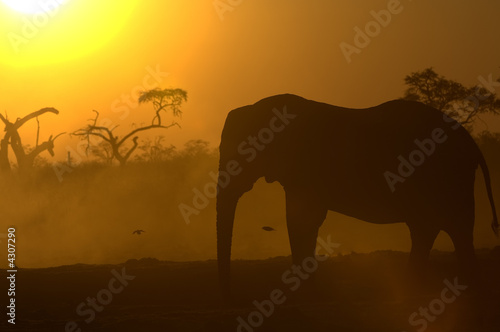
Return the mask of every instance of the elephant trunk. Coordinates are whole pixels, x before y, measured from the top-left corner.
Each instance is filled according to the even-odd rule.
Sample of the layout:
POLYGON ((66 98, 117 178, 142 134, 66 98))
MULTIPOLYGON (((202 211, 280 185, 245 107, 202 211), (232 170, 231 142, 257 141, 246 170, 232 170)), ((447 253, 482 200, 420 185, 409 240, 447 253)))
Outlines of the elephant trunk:
POLYGON ((233 228, 235 212, 239 196, 225 192, 223 189, 218 192, 216 205, 217 219, 217 254, 219 278, 220 285, 223 296, 227 298, 230 296, 230 271, 231 249, 233 228))
POLYGON ((249 164, 238 151, 238 145, 234 142, 242 142, 240 126, 227 125, 231 121, 228 115, 221 138, 219 167, 217 199, 216 204, 217 252, 218 268, 220 287, 223 296, 228 300, 231 294, 230 274, 231 251, 233 228, 236 208, 240 197, 246 192, 252 189, 253 185, 258 178, 262 176, 259 159, 249 164))

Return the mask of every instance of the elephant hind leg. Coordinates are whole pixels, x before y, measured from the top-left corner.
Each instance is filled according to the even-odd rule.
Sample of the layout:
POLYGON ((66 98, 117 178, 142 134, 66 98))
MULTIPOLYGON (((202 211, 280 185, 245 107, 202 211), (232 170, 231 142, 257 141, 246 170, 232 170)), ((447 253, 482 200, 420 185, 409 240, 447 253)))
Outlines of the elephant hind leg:
POLYGON ((298 265, 302 264, 303 260, 309 257, 314 257, 315 254, 316 244, 319 228, 326 217, 327 212, 327 208, 323 206, 319 200, 315 199, 315 195, 309 193, 304 191, 298 190, 285 189, 286 197, 286 215, 288 232, 292 255, 293 263, 298 265))
POLYGON ((408 277, 411 287, 409 288, 414 296, 426 288, 428 284, 432 279, 429 268, 429 256, 436 238, 440 231, 438 228, 430 227, 426 224, 416 223, 412 224, 408 223, 412 242, 409 261, 410 269, 408 277))
POLYGON ((447 231, 451 238, 455 248, 455 252, 459 263, 461 273, 462 273, 469 283, 474 283, 478 275, 478 268, 473 241, 473 225, 460 224, 455 227, 447 231))

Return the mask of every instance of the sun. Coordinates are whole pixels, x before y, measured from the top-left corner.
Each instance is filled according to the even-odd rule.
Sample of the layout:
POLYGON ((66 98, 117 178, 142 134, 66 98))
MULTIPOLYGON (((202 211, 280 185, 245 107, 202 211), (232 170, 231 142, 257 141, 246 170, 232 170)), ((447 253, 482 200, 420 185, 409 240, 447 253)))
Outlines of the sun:
POLYGON ((26 14, 34 14, 39 13, 45 11, 50 11, 55 10, 64 3, 69 0, 55 0, 51 1, 31 0, 2 0, 3 3, 12 9, 18 12, 26 14))
POLYGON ((84 56, 101 48, 123 29, 141 0, 121 0, 119 5, 114 1, 90 0, 81 1, 73 0, 1 0, 0 5, 8 6, 11 10, 0 10, 0 35, 5 37, 0 39, 0 63, 18 67, 36 66, 53 64, 71 60, 84 56))

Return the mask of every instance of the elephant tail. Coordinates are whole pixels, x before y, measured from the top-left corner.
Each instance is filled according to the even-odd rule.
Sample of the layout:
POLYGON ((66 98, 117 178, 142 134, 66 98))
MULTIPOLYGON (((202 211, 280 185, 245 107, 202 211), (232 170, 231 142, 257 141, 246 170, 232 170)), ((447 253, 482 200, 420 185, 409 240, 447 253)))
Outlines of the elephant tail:
POLYGON ((491 225, 492 228, 496 236, 498 237, 499 229, 499 225, 495 206, 493 198, 489 169, 488 168, 485 160, 483 155, 479 150, 479 164, 482 170, 486 187, 487 193, 492 211, 493 219, 491 225))

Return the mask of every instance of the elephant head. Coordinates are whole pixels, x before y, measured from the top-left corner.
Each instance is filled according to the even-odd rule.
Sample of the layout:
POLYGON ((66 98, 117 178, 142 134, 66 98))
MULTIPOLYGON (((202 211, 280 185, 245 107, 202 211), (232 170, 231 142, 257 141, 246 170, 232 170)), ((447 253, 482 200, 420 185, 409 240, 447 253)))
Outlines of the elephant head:
POLYGON ((246 192, 251 190, 256 180, 264 176, 268 182, 275 181, 276 172, 280 167, 276 162, 280 157, 278 148, 284 141, 286 128, 292 126, 296 115, 290 113, 284 101, 275 100, 271 103, 267 103, 264 99, 258 107, 248 106, 233 110, 228 115, 221 138, 217 202, 216 208, 217 214, 217 249, 219 272, 222 289, 228 291, 230 268, 230 260, 233 226, 236 208, 239 198, 246 192))

